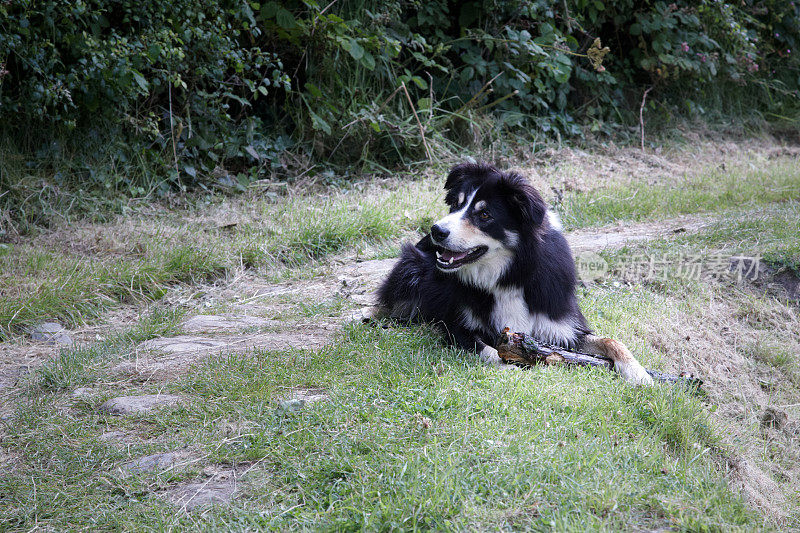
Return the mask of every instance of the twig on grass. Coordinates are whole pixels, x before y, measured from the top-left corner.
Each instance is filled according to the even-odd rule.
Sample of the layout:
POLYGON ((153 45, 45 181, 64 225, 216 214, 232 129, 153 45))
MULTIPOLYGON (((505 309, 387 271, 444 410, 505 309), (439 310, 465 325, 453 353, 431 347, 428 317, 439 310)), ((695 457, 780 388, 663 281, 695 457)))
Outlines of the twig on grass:
POLYGON ((653 87, 653 85, 644 91, 642 101, 640 108, 639 119, 640 123, 641 139, 641 150, 644 151, 644 130, 643 111, 645 104, 647 95, 653 87))
POLYGON ((487 104, 476 109, 476 112, 481 112, 485 111, 506 100, 518 94, 520 90, 515 90, 510 93, 494 101, 487 104))
POLYGON ((172 84, 170 81, 168 84, 169 116, 170 120, 170 128, 172 144, 174 161, 176 173, 179 174, 178 162, 177 157, 176 144, 174 132, 173 118, 172 101, 172 97, 171 92, 172 84))

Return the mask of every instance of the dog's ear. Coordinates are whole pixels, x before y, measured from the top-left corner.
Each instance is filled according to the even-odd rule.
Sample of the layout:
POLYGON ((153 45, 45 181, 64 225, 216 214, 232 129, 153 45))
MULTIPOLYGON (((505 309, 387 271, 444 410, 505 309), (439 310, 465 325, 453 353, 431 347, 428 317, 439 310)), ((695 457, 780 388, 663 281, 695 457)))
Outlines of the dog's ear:
POLYGON ((484 163, 472 162, 466 162, 457 165, 451 169, 445 182, 444 188, 447 192, 445 200, 448 205, 455 206, 458 192, 463 190, 468 187, 473 189, 478 187, 486 181, 491 175, 500 173, 495 167, 484 163))
POLYGON ((499 174, 498 170, 489 164, 477 162, 465 162, 457 165, 451 169, 445 182, 444 188, 448 191, 460 189, 463 184, 469 182, 474 182, 476 186, 484 182, 491 174, 499 174))
POLYGON ((450 171, 445 182, 444 188, 447 192, 456 189, 460 189, 462 184, 474 178, 476 167, 475 163, 466 162, 454 166, 450 171))
POLYGON ((500 182, 500 186, 506 190, 506 193, 512 204, 516 209, 522 222, 527 225, 534 226, 541 226, 546 213, 547 207, 545 202, 539 193, 525 178, 518 174, 514 173, 504 174, 500 182))

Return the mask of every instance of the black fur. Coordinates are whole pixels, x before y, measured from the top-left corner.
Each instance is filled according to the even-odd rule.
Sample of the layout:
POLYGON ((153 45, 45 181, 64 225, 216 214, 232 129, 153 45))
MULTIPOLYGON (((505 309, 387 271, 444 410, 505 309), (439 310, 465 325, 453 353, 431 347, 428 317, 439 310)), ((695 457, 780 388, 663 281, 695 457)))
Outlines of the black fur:
POLYGON ((513 257, 502 275, 489 287, 478 287, 467 283, 454 273, 441 271, 436 265, 436 245, 428 234, 415 245, 408 243, 403 246, 400 259, 379 290, 379 304, 393 317, 407 320, 432 322, 441 325, 450 339, 462 348, 480 351, 486 345, 495 346, 499 332, 491 329, 491 315, 496 302, 495 290, 521 288, 530 314, 539 313, 559 324, 569 324, 574 338, 560 344, 576 346, 590 331, 577 303, 575 293, 576 277, 574 263, 567 241, 557 229, 550 227, 546 216, 547 208, 541 196, 522 176, 512 173, 503 173, 488 164, 460 164, 452 169, 445 183, 446 201, 454 212, 463 208, 458 203, 460 195, 468 195, 477 188, 473 203, 485 201, 492 220, 485 221, 470 213, 470 223, 482 233, 500 241, 509 241, 513 257), (469 325, 464 318, 466 308, 483 326, 469 325), (518 235, 518 239, 508 240, 509 231, 518 235))

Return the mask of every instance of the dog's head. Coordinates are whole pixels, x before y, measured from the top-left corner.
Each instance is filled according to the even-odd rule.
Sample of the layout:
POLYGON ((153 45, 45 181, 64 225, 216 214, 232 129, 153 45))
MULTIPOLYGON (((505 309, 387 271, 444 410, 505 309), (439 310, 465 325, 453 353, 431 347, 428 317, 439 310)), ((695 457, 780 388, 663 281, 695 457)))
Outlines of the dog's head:
POLYGON ((450 213, 431 227, 431 239, 436 248, 436 267, 443 272, 455 272, 466 281, 471 281, 476 285, 485 287, 494 283, 509 265, 522 238, 534 234, 543 224, 548 208, 539 193, 521 176, 515 173, 503 173, 491 165, 476 163, 465 163, 456 166, 450 172, 445 184, 446 202, 450 207, 450 213))

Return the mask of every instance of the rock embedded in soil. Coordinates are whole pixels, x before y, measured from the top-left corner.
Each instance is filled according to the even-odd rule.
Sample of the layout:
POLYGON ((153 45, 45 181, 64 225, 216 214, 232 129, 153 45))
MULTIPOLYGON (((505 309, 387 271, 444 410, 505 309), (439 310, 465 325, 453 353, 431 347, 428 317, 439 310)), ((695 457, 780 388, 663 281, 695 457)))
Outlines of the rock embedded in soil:
POLYGON ((95 390, 90 387, 79 387, 74 390, 71 394, 72 398, 78 399, 82 398, 86 398, 90 397, 95 394, 95 390))
POLYGON ((108 431, 101 434, 98 438, 101 442, 117 441, 126 439, 127 433, 123 431, 119 430, 111 430, 113 431, 108 431))
POLYGON ((297 388, 293 390, 291 397, 293 399, 304 401, 305 403, 309 404, 328 399, 329 397, 325 389, 319 388, 297 388))
POLYGON ((303 348, 312 349, 324 346, 338 330, 336 326, 317 322, 312 325, 292 325, 291 331, 267 332, 252 334, 227 335, 218 337, 205 337, 185 335, 169 338, 163 338, 148 340, 138 346, 139 350, 135 359, 121 361, 110 370, 115 373, 146 375, 147 379, 172 380, 176 375, 190 371, 195 364, 209 357, 226 352, 241 352, 254 349, 273 350, 285 350, 297 347, 298 338, 303 338, 303 348))
POLYGON ((63 326, 57 322, 47 322, 31 327, 28 331, 32 340, 54 345, 71 346, 75 342, 63 326))
POLYGON ((278 402, 278 409, 287 412, 293 412, 298 411, 311 404, 328 399, 328 394, 324 389, 318 388, 297 388, 292 391, 290 396, 278 402))
POLYGON ((181 326, 187 331, 196 333, 210 331, 234 331, 256 327, 266 327, 274 325, 274 321, 269 319, 259 317, 251 316, 215 315, 196 315, 186 320, 181 326))
POLYGON ((163 495, 172 504, 188 512, 195 509, 217 504, 225 504, 230 502, 236 495, 238 491, 238 486, 241 476, 234 470, 207 469, 212 476, 206 481, 188 483, 175 486, 167 490, 163 495))
POLYGON ((228 341, 209 338, 182 335, 174 337, 151 339, 140 344, 138 348, 149 350, 156 350, 167 353, 180 354, 184 353, 212 351, 226 347, 231 343, 228 341))
POLYGON ((115 415, 139 414, 148 412, 161 407, 177 405, 184 400, 181 396, 164 394, 155 394, 153 395, 131 396, 124 396, 111 399, 107 401, 100 406, 100 411, 115 415))
POLYGON ((300 399, 289 399, 287 400, 283 400, 279 402, 278 407, 279 411, 291 412, 295 412, 300 410, 304 407, 306 402, 300 399))

